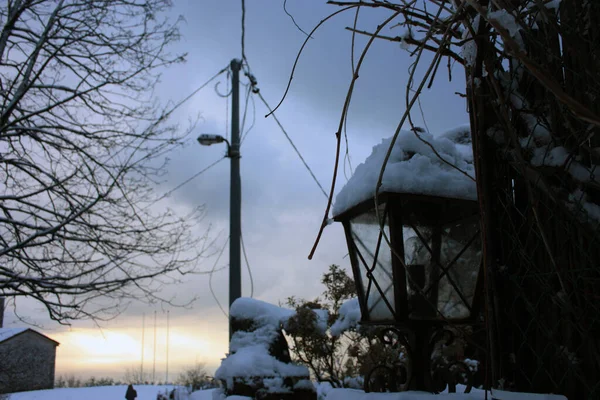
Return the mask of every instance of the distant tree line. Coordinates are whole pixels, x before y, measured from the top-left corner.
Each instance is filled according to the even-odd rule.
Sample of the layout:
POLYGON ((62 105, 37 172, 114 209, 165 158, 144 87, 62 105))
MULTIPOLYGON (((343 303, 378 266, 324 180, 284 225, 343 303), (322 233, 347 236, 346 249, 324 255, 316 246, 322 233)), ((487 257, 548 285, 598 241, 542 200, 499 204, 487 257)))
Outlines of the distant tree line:
POLYGON ((204 363, 199 362, 192 365, 184 367, 174 381, 165 382, 152 380, 151 374, 142 371, 140 367, 130 367, 126 368, 122 378, 118 379, 107 377, 98 377, 92 376, 86 379, 83 379, 72 374, 59 375, 55 382, 55 388, 73 388, 103 386, 108 386, 130 384, 138 385, 145 384, 155 384, 159 385, 166 384, 174 384, 184 386, 192 391, 218 387, 219 383, 213 377, 208 374, 204 363))
POLYGON ((125 383, 120 380, 116 380, 112 378, 108 377, 103 377, 97 378, 93 376, 86 379, 81 379, 77 377, 73 374, 68 374, 64 375, 59 375, 55 382, 55 388, 74 388, 87 387, 106 386, 121 385, 125 383))

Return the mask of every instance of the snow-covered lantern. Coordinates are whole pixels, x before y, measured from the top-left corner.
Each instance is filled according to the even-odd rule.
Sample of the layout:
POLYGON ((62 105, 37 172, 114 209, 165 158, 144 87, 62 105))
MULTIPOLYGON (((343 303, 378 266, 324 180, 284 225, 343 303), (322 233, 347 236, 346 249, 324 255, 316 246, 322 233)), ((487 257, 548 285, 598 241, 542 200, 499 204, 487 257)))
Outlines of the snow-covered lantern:
POLYGON ((334 220, 343 222, 360 306, 362 324, 389 325, 412 332, 414 350, 422 354, 420 347, 427 346, 436 328, 455 322, 467 322, 477 316, 478 279, 481 266, 481 244, 477 201, 470 133, 465 126, 437 137, 423 132, 401 132, 392 149, 377 196, 377 209, 375 205, 375 188, 391 139, 387 139, 373 148, 373 152, 364 163, 357 167, 353 175, 338 194, 333 208, 334 220))
POLYGON ((396 324, 400 321, 419 320, 462 321, 472 317, 481 262, 481 247, 478 212, 469 128, 459 128, 435 138, 423 132, 401 132, 391 152, 379 191, 377 210, 374 199, 375 187, 391 139, 384 140, 360 166, 338 195, 334 207, 334 219, 344 225, 364 323, 396 324))

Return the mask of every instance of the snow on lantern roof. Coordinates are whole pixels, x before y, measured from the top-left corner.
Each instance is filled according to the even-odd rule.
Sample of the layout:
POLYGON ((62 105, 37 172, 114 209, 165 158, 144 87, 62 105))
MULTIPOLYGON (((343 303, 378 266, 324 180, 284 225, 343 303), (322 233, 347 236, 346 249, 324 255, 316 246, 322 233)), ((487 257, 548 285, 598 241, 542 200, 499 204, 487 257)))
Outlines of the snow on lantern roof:
MULTIPOLYGON (((418 194, 472 200, 477 198, 470 131, 469 125, 456 128, 436 137, 428 133, 421 132, 401 131, 395 143, 386 167, 379 193, 385 192, 418 194), (439 156, 432 150, 429 144, 436 150, 439 156)), ((332 212, 335 217, 375 195, 375 188, 386 153, 391 143, 391 138, 387 138, 373 148, 371 155, 357 167, 353 175, 337 195, 332 212)))

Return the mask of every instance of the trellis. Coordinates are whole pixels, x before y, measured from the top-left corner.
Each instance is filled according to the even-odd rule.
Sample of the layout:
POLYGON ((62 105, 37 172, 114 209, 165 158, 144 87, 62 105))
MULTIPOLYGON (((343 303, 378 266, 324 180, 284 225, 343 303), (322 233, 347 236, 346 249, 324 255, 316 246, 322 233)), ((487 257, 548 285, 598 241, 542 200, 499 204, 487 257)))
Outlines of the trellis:
POLYGON ((489 388, 563 394, 572 399, 598 399, 600 395, 600 184, 596 167, 600 162, 600 36, 600 2, 589 0, 402 0, 396 1, 367 0, 363 1, 328 1, 345 8, 323 20, 315 29, 337 13, 352 9, 357 11, 351 33, 372 37, 359 56, 340 121, 339 142, 353 88, 362 62, 374 38, 401 43, 414 58, 406 90, 407 109, 398 125, 395 135, 403 128, 419 132, 411 119, 410 110, 426 84, 432 85, 444 57, 448 59, 448 69, 454 63, 461 63, 465 68, 483 239, 486 338, 482 340, 487 353, 479 356, 485 365, 485 386, 489 388), (371 32, 357 28, 358 9, 386 8, 392 15, 371 32), (419 84, 415 74, 424 50, 435 54, 419 84), (405 32, 393 38, 382 33, 387 24, 407 28, 405 32))
POLYGON ((494 387, 524 391, 560 393, 574 399, 594 399, 600 397, 600 229, 598 217, 599 186, 595 173, 599 155, 598 121, 599 67, 600 8, 598 2, 572 1, 546 5, 542 2, 515 2, 493 1, 484 8, 482 2, 473 5, 478 15, 471 19, 477 51, 475 62, 467 67, 470 112, 477 166, 480 205, 485 238, 484 253, 488 310, 488 336, 494 387), (512 22, 518 27, 518 33, 510 32, 512 22))

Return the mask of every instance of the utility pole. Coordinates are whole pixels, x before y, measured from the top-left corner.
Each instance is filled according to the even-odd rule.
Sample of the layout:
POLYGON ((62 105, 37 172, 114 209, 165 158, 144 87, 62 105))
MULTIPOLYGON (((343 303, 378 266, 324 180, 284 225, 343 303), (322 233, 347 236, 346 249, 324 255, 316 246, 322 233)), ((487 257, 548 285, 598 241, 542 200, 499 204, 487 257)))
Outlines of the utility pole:
MULTIPOLYGON (((233 59, 230 64, 232 76, 232 88, 231 95, 232 99, 231 130, 231 143, 221 135, 207 134, 202 134, 197 139, 200 145, 207 146, 219 143, 226 142, 228 146, 227 156, 231 161, 230 174, 230 216, 229 265, 229 306, 230 310, 233 302, 241 296, 241 192, 240 169, 240 143, 239 120, 239 75, 242 65, 242 60, 233 59)), ((229 339, 232 335, 231 318, 230 317, 229 332, 229 339)))
MULTIPOLYGON (((231 141, 228 155, 231 161, 230 190, 230 259, 229 291, 229 304, 230 310, 233 302, 241 296, 241 250, 240 246, 241 236, 241 193, 240 170, 240 154, 239 109, 239 74, 242 64, 240 60, 233 59, 230 64, 232 75, 232 102, 231 141)), ((230 340, 232 335, 231 320, 230 316, 229 332, 230 340)))

